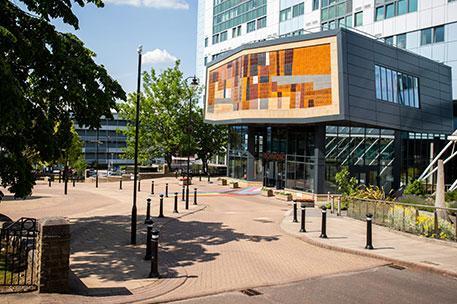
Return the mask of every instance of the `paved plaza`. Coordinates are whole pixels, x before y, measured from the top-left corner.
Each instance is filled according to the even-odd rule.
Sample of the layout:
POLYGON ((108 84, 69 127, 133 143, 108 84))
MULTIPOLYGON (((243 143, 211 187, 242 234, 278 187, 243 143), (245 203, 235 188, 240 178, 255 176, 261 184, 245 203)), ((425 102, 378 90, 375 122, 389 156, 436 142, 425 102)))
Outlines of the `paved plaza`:
MULTIPOLYGON (((286 227, 289 221, 290 205, 284 202, 260 196, 256 188, 239 189, 235 190, 202 181, 191 186, 199 189, 198 205, 193 205, 193 195, 190 201, 190 209, 185 211, 181 196, 181 187, 175 178, 155 179, 155 196, 149 194, 151 180, 142 181, 142 191, 138 193, 138 245, 129 245, 130 235, 130 216, 132 201, 132 182, 124 182, 122 191, 117 183, 101 183, 98 189, 92 184, 76 184, 75 189, 69 184, 69 195, 63 196, 63 184, 54 183, 50 189, 45 183, 37 184, 32 199, 22 200, 6 200, 0 204, 0 212, 16 219, 22 216, 36 217, 53 216, 64 216, 70 218, 72 225, 71 256, 71 276, 72 294, 65 295, 32 293, 17 295, 2 295, 2 303, 150 303, 182 300, 206 303, 231 303, 236 302, 251 303, 299 303, 302 296, 310 303, 318 303, 318 296, 323 292, 321 283, 335 285, 334 291, 327 294, 329 303, 337 298, 337 290, 350 290, 367 280, 374 280, 378 276, 383 279, 378 292, 402 288, 398 295, 407 294, 409 288, 421 288, 421 284, 433 284, 429 296, 435 292, 441 295, 442 303, 454 303, 448 300, 457 298, 457 280, 417 270, 400 271, 386 267, 390 262, 380 259, 331 250, 310 244, 295 235, 293 231, 297 226, 286 227), (148 278, 150 263, 143 260, 145 249, 145 228, 143 224, 146 206, 146 199, 152 196, 152 213, 161 230, 160 243, 160 269, 162 276, 160 280, 148 278), (158 209, 158 194, 164 192, 165 183, 169 183, 169 193, 179 192, 179 214, 173 214, 173 195, 165 199, 165 219, 157 219, 158 209), (250 297, 238 291, 254 287, 261 295, 250 297), (418 280, 425 275, 430 276, 428 280, 418 280), (406 283, 405 288, 401 287, 400 280, 406 283), (304 296, 303 291, 308 291, 310 295, 304 296)), ((358 299, 357 294, 345 292, 346 300, 352 294, 358 299)))

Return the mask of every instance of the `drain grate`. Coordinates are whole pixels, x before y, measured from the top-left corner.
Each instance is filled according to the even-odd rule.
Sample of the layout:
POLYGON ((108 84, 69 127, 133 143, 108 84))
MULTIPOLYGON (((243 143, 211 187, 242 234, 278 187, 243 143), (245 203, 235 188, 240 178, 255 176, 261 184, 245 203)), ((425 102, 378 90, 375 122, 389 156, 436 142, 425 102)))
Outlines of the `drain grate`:
POLYGON ((407 268, 399 265, 394 264, 390 264, 389 266, 388 264, 388 267, 399 270, 403 270, 407 268))
POLYGON ((426 260, 420 262, 423 263, 432 265, 439 266, 440 264, 429 261, 424 261, 426 260))
POLYGON ((256 290, 252 289, 243 289, 245 290, 240 290, 240 292, 248 296, 254 296, 261 295, 262 293, 256 290))

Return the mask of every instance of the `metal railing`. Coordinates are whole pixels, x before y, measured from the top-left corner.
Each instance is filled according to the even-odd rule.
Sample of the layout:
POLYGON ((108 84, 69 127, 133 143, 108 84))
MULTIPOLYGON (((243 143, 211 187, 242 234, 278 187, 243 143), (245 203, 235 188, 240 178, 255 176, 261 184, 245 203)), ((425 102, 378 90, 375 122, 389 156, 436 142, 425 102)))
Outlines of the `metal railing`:
POLYGON ((35 286, 36 274, 35 268, 36 264, 35 259, 36 240, 38 235, 36 219, 30 218, 20 218, 20 219, 0 229, 0 286, 35 286))
POLYGON ((445 208, 426 205, 402 203, 394 201, 373 200, 349 197, 345 199, 348 205, 347 216, 357 219, 365 221, 367 214, 373 214, 373 223, 391 228, 392 229, 406 232, 422 236, 457 241, 457 208, 445 208))

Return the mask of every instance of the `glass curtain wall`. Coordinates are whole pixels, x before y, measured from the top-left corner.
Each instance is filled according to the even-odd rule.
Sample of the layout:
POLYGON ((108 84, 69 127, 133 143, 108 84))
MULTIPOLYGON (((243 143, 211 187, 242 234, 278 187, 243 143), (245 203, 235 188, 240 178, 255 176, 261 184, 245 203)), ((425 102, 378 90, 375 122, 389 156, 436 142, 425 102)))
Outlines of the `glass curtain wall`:
POLYGON ((247 179, 247 169, 248 147, 248 126, 234 126, 230 128, 229 135, 229 144, 228 167, 228 176, 233 178, 242 179, 247 179))
POLYGON ((326 151, 325 156, 326 162, 325 179, 327 191, 336 192, 337 188, 335 181, 335 174, 344 166, 348 167, 352 175, 356 177, 360 184, 382 186, 387 192, 392 189, 394 180, 392 169, 395 158, 394 153, 394 130, 341 126, 326 126, 326 151))

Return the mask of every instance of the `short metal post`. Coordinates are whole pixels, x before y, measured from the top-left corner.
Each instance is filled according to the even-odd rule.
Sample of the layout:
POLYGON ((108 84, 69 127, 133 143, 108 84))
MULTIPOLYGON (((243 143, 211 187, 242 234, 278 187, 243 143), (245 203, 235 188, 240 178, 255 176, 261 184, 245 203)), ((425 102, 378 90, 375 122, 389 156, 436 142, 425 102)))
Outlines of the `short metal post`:
POLYGON ((173 193, 175 194, 174 199, 174 208, 173 213, 178 213, 178 192, 173 193))
POLYGON ((61 183, 61 178, 62 178, 60 169, 59 171, 59 177, 58 182, 61 183))
POLYGON ((210 183, 210 173, 208 173, 208 183, 210 183))
POLYGON ((303 202, 301 205, 301 228, 299 232, 306 232, 305 226, 306 214, 306 206, 303 202))
POLYGON ((194 188, 194 200, 193 205, 197 205, 197 188, 194 188))
POLYGON ((296 201, 293 201, 293 221, 291 222, 298 222, 297 215, 297 205, 296 201))
POLYGON ((72 177, 72 182, 74 188, 75 186, 75 179, 76 178, 72 177))
POLYGON ((164 195, 162 194, 160 194, 160 201, 159 212, 159 216, 157 217, 162 218, 164 217, 163 210, 163 199, 164 195))
POLYGON ((146 225, 146 221, 150 219, 151 218, 150 214, 151 204, 151 198, 147 198, 147 207, 146 214, 145 223, 146 225))
POLYGON ((327 238, 326 229, 326 217, 327 209, 325 205, 321 207, 322 214, 322 218, 321 233, 320 238, 327 238))
POLYGON ((439 238, 439 229, 438 216, 438 212, 436 208, 434 211, 434 230, 435 238, 439 238))
POLYGON ((99 180, 98 171, 97 169, 96 178, 96 188, 98 188, 99 180))
POLYGON ((122 184, 123 180, 121 176, 119 186, 119 190, 122 190, 122 184))
POLYGON ((201 173, 200 171, 199 178, 200 183, 201 181, 201 173))
POLYGON ((152 251, 151 266, 151 270, 149 274, 149 278, 159 278, 160 276, 158 269, 158 246, 160 231, 157 229, 153 229, 151 234, 152 244, 152 251))
POLYGON ((177 180, 178 176, 178 171, 175 171, 175 177, 177 180))
POLYGON ((189 188, 187 185, 186 190, 186 194, 185 205, 185 209, 188 210, 189 208, 189 188))
POLYGON ((146 219, 145 223, 147 227, 146 246, 146 253, 144 259, 147 260, 151 260, 152 256, 152 236, 153 220, 149 218, 150 219, 146 219))
POLYGON ((141 190, 141 180, 142 179, 138 178, 138 192, 142 191, 141 190))
POLYGON ((327 198, 327 202, 330 204, 331 214, 335 213, 334 212, 334 208, 333 201, 331 201, 330 191, 329 193, 328 191, 327 198))
POLYGON ((168 197, 168 183, 166 183, 165 192, 165 197, 168 197))
POLYGON ((337 199, 337 216, 341 216, 341 197, 340 195, 337 199))
POLYGON ((374 249, 372 243, 372 221, 373 215, 369 213, 366 215, 367 227, 366 244, 365 249, 374 249))
POLYGON ((48 177, 48 184, 50 188, 51 186, 51 177, 48 177))
POLYGON ((154 180, 152 180, 151 183, 151 194, 154 194, 154 180))

